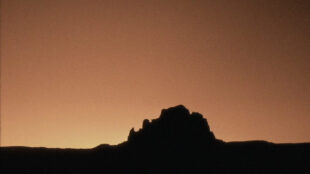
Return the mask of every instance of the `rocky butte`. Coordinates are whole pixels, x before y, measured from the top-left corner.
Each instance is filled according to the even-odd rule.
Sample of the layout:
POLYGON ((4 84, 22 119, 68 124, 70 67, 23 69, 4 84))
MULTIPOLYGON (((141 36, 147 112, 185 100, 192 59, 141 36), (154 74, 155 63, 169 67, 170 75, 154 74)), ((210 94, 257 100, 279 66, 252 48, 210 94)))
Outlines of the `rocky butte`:
POLYGON ((135 132, 133 128, 130 131, 128 138, 128 142, 143 143, 155 143, 159 141, 184 143, 189 142, 193 143, 194 142, 208 143, 211 144, 216 142, 214 134, 210 130, 209 126, 206 119, 200 114, 196 112, 190 114, 188 110, 182 105, 181 105, 167 109, 163 109, 159 118, 158 119, 154 119, 150 122, 149 120, 145 119, 143 122, 142 129, 136 132, 135 132))
POLYGON ((184 106, 180 105, 167 109, 163 109, 159 117, 150 121, 144 119, 142 128, 137 131, 131 129, 129 133, 128 140, 118 145, 112 146, 107 144, 103 144, 91 149, 68 149, 46 148, 14 147, 0 147, 1 153, 0 173, 46 173, 50 174, 71 173, 122 173, 126 174, 131 173, 207 173, 215 174, 240 173, 305 173, 310 174, 310 143, 290 144, 276 144, 264 141, 226 142, 216 139, 213 133, 210 129, 207 121, 202 115, 196 112, 190 113, 184 106))

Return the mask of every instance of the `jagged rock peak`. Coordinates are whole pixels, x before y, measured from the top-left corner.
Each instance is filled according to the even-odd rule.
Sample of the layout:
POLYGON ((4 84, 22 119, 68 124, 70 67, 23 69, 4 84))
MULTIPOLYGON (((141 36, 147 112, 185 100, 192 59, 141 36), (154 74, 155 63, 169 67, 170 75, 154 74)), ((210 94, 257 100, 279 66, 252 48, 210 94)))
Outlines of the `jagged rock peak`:
POLYGON ((196 112, 190 113, 189 110, 182 105, 177 105, 177 106, 162 110, 159 118, 150 121, 146 119, 143 122, 142 128, 136 132, 133 128, 131 129, 128 137, 128 141, 146 141, 152 139, 152 141, 158 139, 162 140, 163 139, 202 139, 210 141, 215 140, 215 138, 213 134, 210 130, 209 126, 206 119, 199 113, 196 112))
POLYGON ((169 109, 162 109, 161 113, 160 118, 167 117, 178 116, 179 118, 184 117, 182 118, 187 117, 191 114, 190 113, 189 110, 182 105, 176 105, 178 106, 167 108, 169 109))

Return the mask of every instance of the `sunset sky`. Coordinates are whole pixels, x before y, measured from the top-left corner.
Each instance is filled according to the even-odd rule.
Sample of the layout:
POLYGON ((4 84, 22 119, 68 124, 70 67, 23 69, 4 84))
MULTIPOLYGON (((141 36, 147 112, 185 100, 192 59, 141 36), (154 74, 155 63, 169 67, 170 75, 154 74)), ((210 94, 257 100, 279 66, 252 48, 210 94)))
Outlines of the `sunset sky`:
POLYGON ((161 109, 181 104, 185 105, 190 111, 197 111, 204 115, 216 137, 225 141, 264 140, 280 143, 289 142, 310 142, 310 4, 308 0, 216 0, 97 0, 1 0, 1 146, 33 146, 86 148, 93 147, 102 143, 117 144, 125 141, 131 128, 140 129, 144 118, 153 119, 159 116, 161 109))

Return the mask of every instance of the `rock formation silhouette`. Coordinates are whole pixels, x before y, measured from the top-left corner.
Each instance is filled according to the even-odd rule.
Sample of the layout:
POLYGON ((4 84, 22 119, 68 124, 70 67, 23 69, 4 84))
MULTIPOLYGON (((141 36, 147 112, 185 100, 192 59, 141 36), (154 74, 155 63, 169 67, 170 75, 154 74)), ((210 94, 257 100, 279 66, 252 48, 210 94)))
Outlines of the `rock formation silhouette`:
POLYGON ((103 144, 91 149, 66 149, 44 148, 14 147, 0 147, 0 154, 1 161, 0 166, 0 173, 27 173, 36 174, 53 173, 57 174, 64 173, 120 173, 124 174, 137 173, 209 173, 213 174, 242 173, 305 173, 310 174, 310 143, 292 144, 275 144, 263 141, 231 142, 226 142, 216 139, 208 124, 207 120, 200 114, 196 112, 190 113, 184 106, 180 105, 167 109, 163 109, 158 119, 149 120, 145 119, 140 130, 136 131, 131 129, 128 136, 128 140, 118 145, 112 146, 107 144, 103 144))
POLYGON ((167 109, 163 109, 159 118, 151 121, 144 119, 142 129, 138 130, 140 131, 135 132, 133 128, 130 131, 128 138, 129 143, 133 141, 136 143, 155 143, 159 141, 167 141, 171 142, 182 141, 189 141, 191 142, 196 141, 200 141, 206 143, 215 143, 216 140, 214 134, 210 130, 209 126, 206 119, 200 114, 195 112, 190 115, 189 111, 182 105, 181 105, 167 109))

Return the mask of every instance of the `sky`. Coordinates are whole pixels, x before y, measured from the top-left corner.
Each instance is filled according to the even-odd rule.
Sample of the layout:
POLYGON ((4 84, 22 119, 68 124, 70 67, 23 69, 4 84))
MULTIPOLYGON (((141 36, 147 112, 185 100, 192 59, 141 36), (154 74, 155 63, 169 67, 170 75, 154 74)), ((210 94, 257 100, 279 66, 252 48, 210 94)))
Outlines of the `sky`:
POLYGON ((310 142, 310 3, 306 0, 234 0, 172 0, 52 0, 1 0, 1 111, 1 146, 34 146, 88 148, 104 143, 117 144, 126 140, 131 128, 141 129, 143 119, 153 119, 158 117, 162 109, 181 104, 187 107, 191 112, 196 111, 204 115, 216 137, 225 141, 265 140, 280 143, 310 142))

